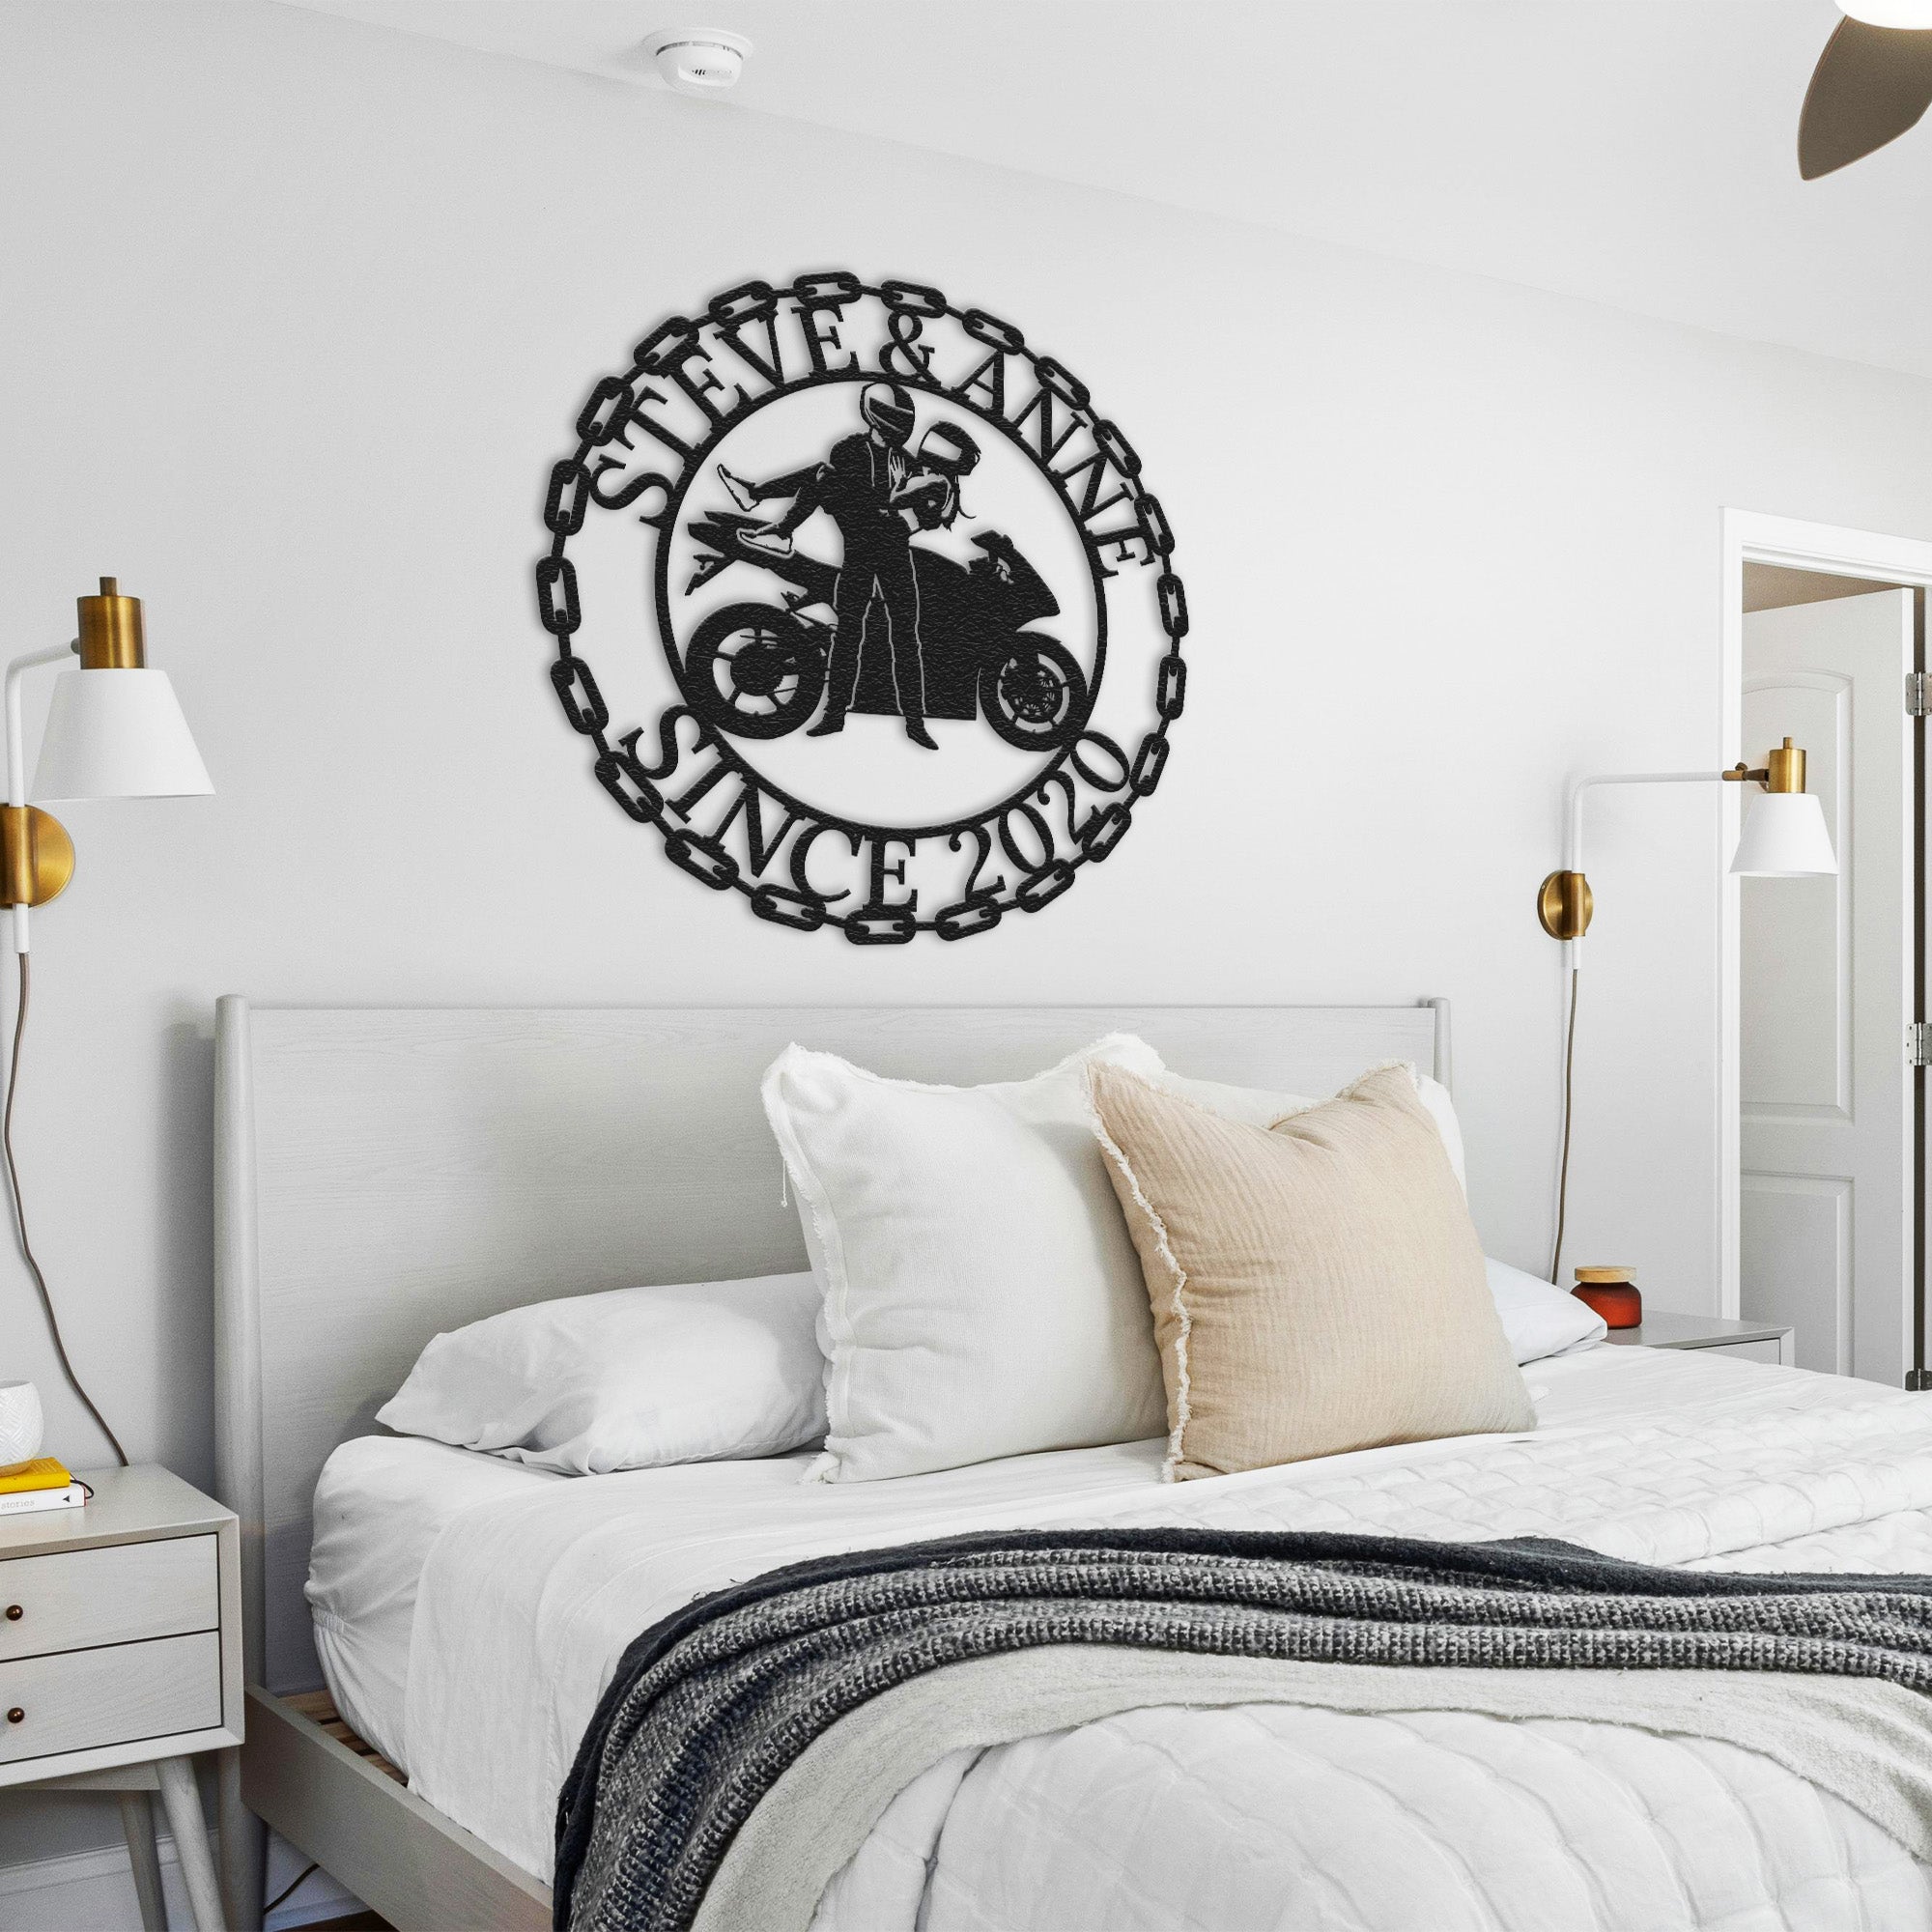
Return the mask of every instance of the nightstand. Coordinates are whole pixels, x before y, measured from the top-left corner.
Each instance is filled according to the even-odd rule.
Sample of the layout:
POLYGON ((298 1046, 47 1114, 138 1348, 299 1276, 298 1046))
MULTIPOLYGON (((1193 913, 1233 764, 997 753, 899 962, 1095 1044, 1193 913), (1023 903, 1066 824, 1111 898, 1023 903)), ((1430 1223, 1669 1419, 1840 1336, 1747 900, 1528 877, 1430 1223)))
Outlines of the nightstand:
POLYGON ((190 1753, 238 1748, 243 1734, 239 1526, 237 1517, 160 1467, 81 1472, 96 1493, 86 1507, 0 1517, 0 1786, 119 1792, 144 1928, 166 1932, 149 1792, 161 1795, 199 1932, 220 1932, 222 1910, 190 1753))
POLYGON ((1793 1364, 1793 1330, 1786 1326, 1651 1310, 1638 1327, 1609 1331, 1606 1340, 1613 1344, 1673 1350, 1701 1350, 1789 1366, 1793 1364))

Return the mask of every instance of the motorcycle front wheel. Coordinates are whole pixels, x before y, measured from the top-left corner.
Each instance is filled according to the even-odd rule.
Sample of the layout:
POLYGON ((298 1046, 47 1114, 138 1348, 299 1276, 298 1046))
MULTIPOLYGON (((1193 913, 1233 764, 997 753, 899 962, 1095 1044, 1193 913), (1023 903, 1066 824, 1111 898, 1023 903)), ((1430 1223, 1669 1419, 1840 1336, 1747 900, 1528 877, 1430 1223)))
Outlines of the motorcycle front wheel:
POLYGON ((1006 742, 1026 751, 1058 749, 1074 735, 1084 712, 1087 693, 1083 674, 1074 657, 1052 639, 1023 635, 986 662, 980 676, 980 704, 986 721, 1006 742))
POLYGON ((748 603, 724 607, 706 617, 697 627, 686 654, 686 687, 695 708, 717 727, 742 737, 766 740, 782 736, 808 722, 819 703, 825 681, 825 652, 809 627, 787 612, 765 605, 748 603))

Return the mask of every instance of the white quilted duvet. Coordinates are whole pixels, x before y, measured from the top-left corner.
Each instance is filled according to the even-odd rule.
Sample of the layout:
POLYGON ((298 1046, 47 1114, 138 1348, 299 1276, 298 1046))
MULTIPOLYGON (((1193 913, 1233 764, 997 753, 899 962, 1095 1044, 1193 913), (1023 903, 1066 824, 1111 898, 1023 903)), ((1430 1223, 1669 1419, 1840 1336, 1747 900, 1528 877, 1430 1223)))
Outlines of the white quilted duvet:
MULTIPOLYGON (((628 1638, 696 1593, 805 1555, 994 1525, 1122 1521, 1362 1529, 1454 1540, 1548 1534, 1645 1562, 1731 1570, 1932 1570, 1932 1402, 1865 1384, 1694 1354, 1605 1349, 1530 1367, 1541 1425, 1535 1435, 1414 1445, 1176 1487, 1157 1484, 1158 1443, 1065 1453, 868 1486, 798 1486, 795 1461, 645 1472, 539 1488, 469 1508, 440 1531, 420 1577, 407 1682, 407 1757, 415 1789, 532 1870, 548 1871, 550 1807, 582 1726, 628 1638)), ((814 1932, 1240 1932, 1267 1926, 1372 1932, 1570 1928, 1932 1928, 1932 1872, 1853 1808, 1752 1750, 1624 1725, 1443 1712, 1358 1715, 1284 1704, 1216 1710, 1158 1706, 942 1761, 901 1792, 821 1902, 814 1932)))
POLYGON ((1724 1932, 1932 1925, 1928 1873, 1874 1824, 1764 1757, 1719 1742, 1662 1736, 1613 1725, 1436 1713, 1375 1716, 1254 1704, 1219 1712, 1162 1706, 942 1762, 900 1796, 824 1897, 812 1932, 1240 1932, 1272 1927, 1345 1932, 1554 1932, 1554 1928, 1724 1928, 1724 1932))

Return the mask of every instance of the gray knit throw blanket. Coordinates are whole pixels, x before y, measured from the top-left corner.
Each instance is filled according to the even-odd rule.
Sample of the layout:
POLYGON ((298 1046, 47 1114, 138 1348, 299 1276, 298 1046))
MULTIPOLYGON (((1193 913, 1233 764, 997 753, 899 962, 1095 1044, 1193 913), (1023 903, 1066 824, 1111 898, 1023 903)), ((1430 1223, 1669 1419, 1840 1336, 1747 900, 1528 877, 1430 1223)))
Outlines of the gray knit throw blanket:
POLYGON ((1376 1536, 1151 1528, 988 1533, 819 1559, 781 1569, 702 1599, 648 1630, 629 1647, 586 1732, 559 1801, 554 1916, 558 1932, 686 1932, 740 1825, 791 1763, 843 1715, 894 1686, 954 1663, 1046 1645, 1093 1645, 1377 1665, 1754 1670, 1877 1678, 1932 1690, 1932 1577, 1732 1576, 1646 1568, 1543 1540, 1461 1546, 1376 1536))

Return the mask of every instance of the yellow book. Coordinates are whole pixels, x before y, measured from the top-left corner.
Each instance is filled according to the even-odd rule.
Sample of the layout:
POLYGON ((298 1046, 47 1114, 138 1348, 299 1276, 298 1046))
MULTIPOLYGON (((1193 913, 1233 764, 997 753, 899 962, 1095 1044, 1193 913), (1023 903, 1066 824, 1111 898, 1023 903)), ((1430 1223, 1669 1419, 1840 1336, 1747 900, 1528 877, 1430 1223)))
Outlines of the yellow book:
POLYGON ((0 1495, 37 1491, 66 1488, 72 1483, 71 1473, 56 1458, 44 1457, 0 1467, 0 1495))

